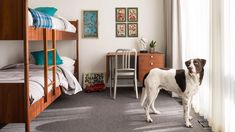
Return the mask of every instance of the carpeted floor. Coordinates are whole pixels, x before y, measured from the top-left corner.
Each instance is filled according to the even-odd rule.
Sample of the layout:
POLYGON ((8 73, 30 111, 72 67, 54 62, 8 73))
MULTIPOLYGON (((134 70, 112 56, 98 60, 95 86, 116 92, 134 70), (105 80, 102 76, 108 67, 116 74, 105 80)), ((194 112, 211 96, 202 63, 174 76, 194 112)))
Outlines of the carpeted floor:
MULTIPOLYGON (((161 115, 151 115, 153 119, 153 123, 146 123, 145 119, 145 114, 143 109, 140 105, 139 101, 135 98, 135 94, 133 88, 119 88, 118 91, 116 100, 111 99, 109 95, 109 91, 107 90, 103 92, 89 93, 84 93, 82 92, 76 95, 71 96, 67 96, 63 95, 31 123, 31 131, 34 132, 130 132, 132 131, 143 132, 141 131, 150 132, 210 132, 210 129, 202 127, 197 121, 202 119, 197 115, 193 112, 194 119, 192 120, 193 128, 186 128, 184 125, 183 115, 183 111, 182 107, 178 101, 170 97, 167 93, 162 91, 158 97, 155 106, 156 104, 157 109, 161 111, 161 115)), ((24 124, 8 124, 0 130, 0 132, 24 132, 24 124)))

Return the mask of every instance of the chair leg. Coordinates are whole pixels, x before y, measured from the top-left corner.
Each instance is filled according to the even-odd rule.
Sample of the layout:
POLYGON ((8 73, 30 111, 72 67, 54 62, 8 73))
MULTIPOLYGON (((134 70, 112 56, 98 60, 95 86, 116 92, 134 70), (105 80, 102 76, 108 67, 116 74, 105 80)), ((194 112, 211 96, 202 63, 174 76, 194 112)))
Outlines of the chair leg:
POLYGON ((110 91, 110 97, 112 97, 112 78, 110 76, 110 87, 109 85, 110 91))
POLYGON ((114 86, 114 94, 113 99, 116 99, 116 95, 117 85, 117 75, 115 75, 114 86))
POLYGON ((138 92, 137 79, 135 75, 134 81, 135 85, 134 83, 136 95, 136 99, 138 99, 138 92))

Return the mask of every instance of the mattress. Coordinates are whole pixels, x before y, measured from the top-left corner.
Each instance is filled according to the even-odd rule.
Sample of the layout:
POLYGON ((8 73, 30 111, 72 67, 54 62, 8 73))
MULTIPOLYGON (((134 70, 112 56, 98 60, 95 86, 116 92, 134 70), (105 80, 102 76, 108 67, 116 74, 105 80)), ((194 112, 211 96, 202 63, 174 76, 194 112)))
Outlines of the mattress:
MULTIPOLYGON (((62 31, 71 32, 75 33, 76 31, 76 27, 74 26, 68 21, 62 17, 60 16, 53 16, 52 18, 51 16, 52 22, 52 29, 54 29, 62 31)), ((29 26, 33 26, 33 19, 32 15, 30 11, 28 11, 28 24, 29 26)))
MULTIPOLYGON (((44 95, 44 70, 42 66, 40 66, 40 67, 36 65, 30 64, 29 83, 29 94, 30 102, 31 104, 37 101, 43 97, 44 95)), ((72 73, 71 73, 67 70, 63 68, 56 68, 58 69, 56 73, 56 87, 60 86, 62 89, 63 93, 70 95, 75 94, 82 90, 82 89, 80 85, 75 78, 72 73)), ((13 66, 5 67, 4 69, 0 70, 0 83, 23 83, 24 81, 24 71, 23 64, 14 64, 13 66)), ((52 71, 49 71, 48 76, 48 83, 49 85, 52 81, 52 71)), ((52 89, 52 86, 51 86, 47 88, 49 93, 52 89)))

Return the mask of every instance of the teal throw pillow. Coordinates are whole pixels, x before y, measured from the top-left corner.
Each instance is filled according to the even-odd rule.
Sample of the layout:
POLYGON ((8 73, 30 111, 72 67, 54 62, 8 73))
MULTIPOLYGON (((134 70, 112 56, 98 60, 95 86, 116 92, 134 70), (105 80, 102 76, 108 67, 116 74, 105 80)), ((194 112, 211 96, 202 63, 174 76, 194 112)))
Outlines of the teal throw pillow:
MULTIPOLYGON (((42 50, 43 51, 39 51, 31 52, 31 53, 34 58, 36 66, 37 65, 44 65, 44 51, 42 50)), ((52 65, 53 63, 53 53, 54 52, 50 51, 48 53, 48 65, 52 65)), ((64 64, 63 63, 63 62, 60 57, 57 51, 56 52, 56 65, 64 64)))
POLYGON ((57 10, 55 7, 39 7, 34 9, 45 14, 52 16, 54 16, 57 10))

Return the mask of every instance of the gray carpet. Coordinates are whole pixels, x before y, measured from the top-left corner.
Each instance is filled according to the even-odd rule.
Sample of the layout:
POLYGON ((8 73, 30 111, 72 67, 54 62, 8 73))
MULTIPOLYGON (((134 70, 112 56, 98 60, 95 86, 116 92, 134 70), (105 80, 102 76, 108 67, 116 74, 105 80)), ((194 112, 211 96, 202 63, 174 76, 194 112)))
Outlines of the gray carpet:
MULTIPOLYGON (((153 123, 146 123, 144 111, 139 102, 135 97, 135 94, 133 88, 119 88, 118 91, 116 100, 111 99, 109 96, 109 91, 107 90, 103 92, 89 93, 84 93, 82 92, 76 95, 70 96, 63 95, 31 123, 31 131, 34 132, 130 132, 132 131, 143 132, 141 131, 150 132, 210 132, 210 129, 203 128, 197 121, 203 119, 194 113, 192 113, 194 119, 192 120, 193 128, 188 128, 184 127, 183 112, 182 107, 178 101, 171 97, 165 92, 161 91, 157 99, 156 104, 157 109, 161 111, 161 115, 152 115, 153 123)), ((19 132, 24 131, 24 124, 8 124, 0 130, 0 132, 19 132)))

